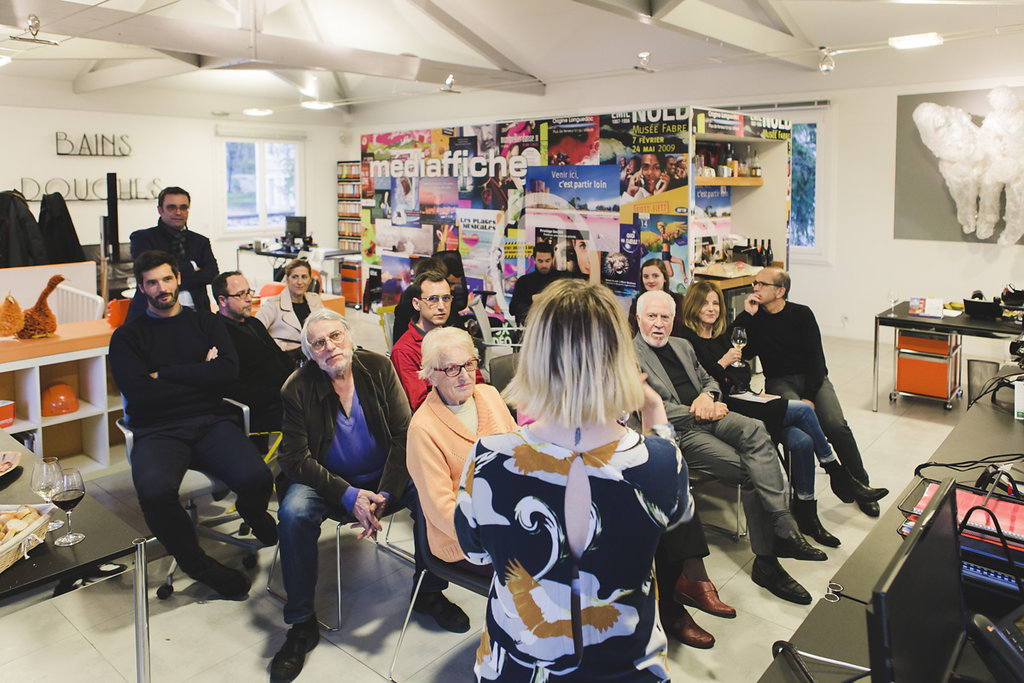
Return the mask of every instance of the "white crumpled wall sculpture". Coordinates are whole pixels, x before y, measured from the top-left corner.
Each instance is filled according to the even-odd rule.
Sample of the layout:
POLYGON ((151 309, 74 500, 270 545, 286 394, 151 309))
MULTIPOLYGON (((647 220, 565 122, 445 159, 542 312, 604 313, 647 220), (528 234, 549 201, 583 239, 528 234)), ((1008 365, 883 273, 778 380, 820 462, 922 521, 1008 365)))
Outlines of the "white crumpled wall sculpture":
POLYGON ((975 125, 970 114, 958 108, 923 102, 912 114, 923 142, 939 160, 938 168, 957 207, 957 219, 966 234, 976 233, 979 239, 991 238, 999 218, 1000 197, 1005 193, 1004 229, 997 242, 1002 246, 1013 245, 1024 233, 1024 105, 1008 87, 997 87, 986 97, 993 109, 979 126, 975 125))

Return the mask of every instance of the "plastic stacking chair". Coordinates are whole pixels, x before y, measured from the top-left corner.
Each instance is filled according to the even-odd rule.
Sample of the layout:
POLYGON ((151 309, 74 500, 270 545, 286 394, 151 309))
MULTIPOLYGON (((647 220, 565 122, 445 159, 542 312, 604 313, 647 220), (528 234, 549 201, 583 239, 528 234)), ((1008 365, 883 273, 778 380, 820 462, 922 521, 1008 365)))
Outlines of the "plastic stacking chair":
POLYGON ((425 568, 418 576, 416 583, 388 673, 388 681, 394 681, 393 675, 415 603, 425 575, 428 571, 439 578, 482 596, 487 597, 489 593, 492 577, 482 575, 466 570, 455 564, 443 562, 430 553, 428 544, 425 519, 422 514, 416 514, 414 534, 423 551, 425 568))
POLYGON ((377 311, 380 321, 380 325, 383 331, 386 345, 387 355, 389 355, 392 347, 393 331, 395 320, 395 305, 379 307, 377 311))

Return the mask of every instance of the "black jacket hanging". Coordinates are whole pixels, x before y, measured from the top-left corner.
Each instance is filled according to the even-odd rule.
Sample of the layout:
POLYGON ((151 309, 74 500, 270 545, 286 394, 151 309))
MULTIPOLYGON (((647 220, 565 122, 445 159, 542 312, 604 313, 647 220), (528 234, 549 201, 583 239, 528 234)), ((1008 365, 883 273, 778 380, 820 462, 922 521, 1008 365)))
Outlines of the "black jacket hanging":
POLYGON ((39 227, 47 248, 50 263, 74 263, 88 260, 85 255, 64 198, 59 192, 43 195, 39 217, 39 227))
POLYGON ((0 192, 0 268, 48 264, 46 248, 38 225, 23 195, 14 190, 0 192))

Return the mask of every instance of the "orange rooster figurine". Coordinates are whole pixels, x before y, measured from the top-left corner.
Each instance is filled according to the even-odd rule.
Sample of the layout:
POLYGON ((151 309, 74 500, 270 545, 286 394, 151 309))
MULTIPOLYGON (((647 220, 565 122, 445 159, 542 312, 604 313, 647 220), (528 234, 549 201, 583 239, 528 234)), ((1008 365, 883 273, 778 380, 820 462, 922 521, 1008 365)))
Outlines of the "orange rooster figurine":
POLYGON ((59 274, 51 277, 47 285, 41 293, 34 306, 24 311, 25 323, 21 330, 17 332, 17 337, 21 339, 37 338, 51 335, 57 330, 57 320, 46 302, 47 298, 53 291, 65 278, 59 274))
POLYGON ((0 307, 0 337, 14 336, 24 325, 24 315, 16 299, 9 293, 0 307))

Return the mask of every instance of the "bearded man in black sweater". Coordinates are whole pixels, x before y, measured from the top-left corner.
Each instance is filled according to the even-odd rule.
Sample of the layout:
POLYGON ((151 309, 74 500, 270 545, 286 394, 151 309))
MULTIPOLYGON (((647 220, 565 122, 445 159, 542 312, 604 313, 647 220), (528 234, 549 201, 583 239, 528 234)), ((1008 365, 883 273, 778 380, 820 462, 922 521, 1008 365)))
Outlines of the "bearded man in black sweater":
MULTIPOLYGON (((732 326, 747 329, 748 341, 742 356, 749 358, 760 357, 765 377, 765 392, 791 400, 808 400, 812 402, 823 432, 831 443, 840 461, 854 478, 866 486, 869 480, 857 443, 845 418, 834 388, 829 379, 820 332, 813 312, 806 306, 788 301, 791 279, 787 272, 776 268, 765 268, 756 275, 753 284, 754 292, 746 299, 743 312, 738 315, 732 326)), ((867 515, 877 517, 880 510, 877 502, 856 500, 858 507, 867 515)), ((840 496, 844 503, 854 502, 853 498, 840 496)))
POLYGON ((178 489, 188 468, 204 471, 224 481, 237 495, 236 508, 259 541, 269 546, 277 542, 276 524, 267 509, 273 486, 272 475, 237 419, 220 399, 220 389, 238 376, 238 358, 223 323, 213 314, 182 307, 178 302, 180 279, 176 258, 164 251, 146 251, 135 258, 134 269, 139 292, 147 300, 146 314, 113 331, 109 353, 112 374, 125 399, 125 420, 135 433, 131 459, 132 476, 146 524, 186 573, 230 599, 243 598, 248 592, 251 582, 245 574, 211 559, 200 547, 191 519, 179 502, 178 489))

